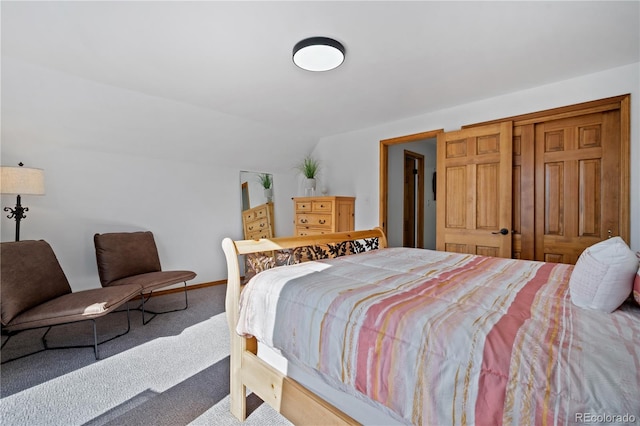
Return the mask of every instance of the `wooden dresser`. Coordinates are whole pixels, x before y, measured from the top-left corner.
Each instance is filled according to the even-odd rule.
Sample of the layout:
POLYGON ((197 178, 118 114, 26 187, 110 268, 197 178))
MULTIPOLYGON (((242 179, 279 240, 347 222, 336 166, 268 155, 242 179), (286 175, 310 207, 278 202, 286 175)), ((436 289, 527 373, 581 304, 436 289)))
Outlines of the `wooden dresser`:
POLYGON ((319 197, 293 197, 294 209, 294 227, 296 236, 313 235, 354 230, 354 221, 355 197, 331 196, 323 196, 319 197))
POLYGON ((269 202, 244 211, 242 213, 243 226, 245 239, 250 239, 271 238, 275 236, 274 223, 273 203, 269 202))

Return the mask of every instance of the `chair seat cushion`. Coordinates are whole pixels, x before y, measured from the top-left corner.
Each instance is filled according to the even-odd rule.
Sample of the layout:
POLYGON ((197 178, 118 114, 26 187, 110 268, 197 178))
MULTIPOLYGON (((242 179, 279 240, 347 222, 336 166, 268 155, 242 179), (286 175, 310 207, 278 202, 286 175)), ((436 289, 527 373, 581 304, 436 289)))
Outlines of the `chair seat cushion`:
POLYGON ((10 331, 15 331, 61 324, 100 317, 114 310, 140 293, 140 286, 133 284, 114 287, 99 288, 80 291, 63 295, 43 303, 19 314, 8 324, 4 328, 10 331))
POLYGON ((114 286, 129 285, 133 284, 141 287, 143 292, 148 292, 163 287, 184 282, 195 278, 196 274, 195 272, 182 270, 178 270, 174 271, 160 271, 140 274, 113 281, 109 284, 109 287, 114 286))

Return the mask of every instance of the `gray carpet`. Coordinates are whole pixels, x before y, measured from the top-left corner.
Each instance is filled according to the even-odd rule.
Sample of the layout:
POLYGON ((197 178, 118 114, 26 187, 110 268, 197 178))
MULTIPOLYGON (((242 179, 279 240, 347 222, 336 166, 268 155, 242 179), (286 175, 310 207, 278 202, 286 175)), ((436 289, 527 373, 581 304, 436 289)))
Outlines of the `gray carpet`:
MULTIPOLYGON (((224 308, 224 285, 189 291, 189 309, 159 316, 143 327, 139 310, 131 310, 131 331, 126 335, 100 345, 101 359, 96 362, 92 348, 83 348, 46 351, 2 365, 0 372, 0 423, 5 425, 240 425, 229 412, 229 337, 224 308)), ((53 328, 48 337, 49 345, 86 344, 92 342, 91 324, 87 322, 53 328)), ((288 421, 254 395, 250 395, 247 425, 291 425, 288 421)), ((15 335, 2 350, 2 359, 6 360, 41 347, 40 338, 45 330, 34 330, 15 335)), ((101 340, 126 329, 126 313, 120 312, 98 319, 98 332, 101 340)), ((158 296, 149 303, 149 308, 160 310, 179 306, 184 302, 183 293, 158 296)))

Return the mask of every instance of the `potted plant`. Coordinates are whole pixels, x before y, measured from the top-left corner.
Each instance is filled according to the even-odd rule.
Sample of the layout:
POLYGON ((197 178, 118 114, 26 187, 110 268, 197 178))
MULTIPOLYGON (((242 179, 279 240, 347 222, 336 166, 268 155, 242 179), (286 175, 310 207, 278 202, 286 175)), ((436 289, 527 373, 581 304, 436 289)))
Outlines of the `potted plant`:
POLYGON ((273 183, 271 174, 263 173, 258 176, 259 181, 262 186, 264 190, 264 194, 267 199, 267 203, 272 201, 273 193, 273 189, 272 187, 273 183))
POLYGON ((305 184, 305 190, 311 191, 311 192, 315 191, 316 183, 316 177, 318 173, 319 166, 319 162, 311 156, 306 156, 298 167, 299 170, 303 175, 306 179, 305 184))

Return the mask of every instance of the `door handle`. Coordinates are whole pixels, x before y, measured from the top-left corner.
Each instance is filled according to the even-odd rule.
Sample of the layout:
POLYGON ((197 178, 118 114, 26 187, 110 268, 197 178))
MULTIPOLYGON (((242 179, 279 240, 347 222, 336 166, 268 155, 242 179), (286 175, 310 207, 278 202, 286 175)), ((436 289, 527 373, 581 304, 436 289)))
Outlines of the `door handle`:
POLYGON ((507 235, 509 233, 508 229, 505 228, 501 228, 503 229, 499 229, 501 230, 497 232, 492 232, 492 234, 496 234, 507 235))

